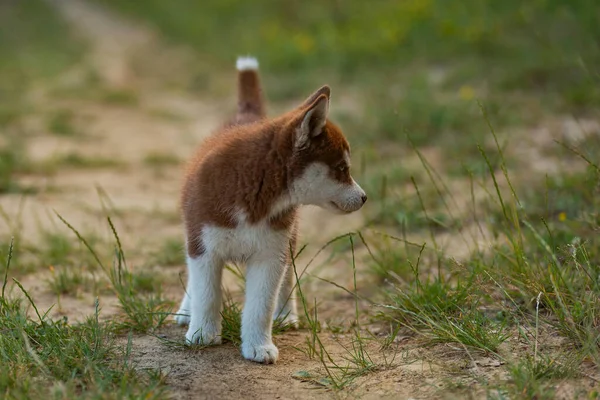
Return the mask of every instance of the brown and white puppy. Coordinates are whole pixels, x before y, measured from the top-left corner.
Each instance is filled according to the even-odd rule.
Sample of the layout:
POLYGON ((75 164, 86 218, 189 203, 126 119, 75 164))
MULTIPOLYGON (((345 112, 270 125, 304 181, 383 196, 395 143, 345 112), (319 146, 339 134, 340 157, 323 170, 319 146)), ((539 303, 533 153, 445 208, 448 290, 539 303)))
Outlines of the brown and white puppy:
POLYGON ((245 358, 256 362, 275 363, 278 357, 278 350, 272 342, 272 320, 280 316, 293 325, 297 323, 296 303, 292 293, 295 281, 294 272, 290 265, 290 248, 295 248, 298 208, 302 205, 316 205, 340 213, 349 213, 360 209, 367 199, 366 194, 350 175, 350 147, 340 129, 327 119, 331 89, 324 85, 295 109, 274 119, 267 119, 257 70, 258 64, 255 58, 238 58, 237 62, 239 93, 238 112, 234 119, 203 143, 189 165, 182 192, 182 210, 185 227, 188 273, 187 290, 176 318, 178 324, 190 324, 185 338, 189 343, 216 344, 221 343, 222 271, 225 263, 231 261, 246 262, 246 300, 242 315, 241 352, 245 358))

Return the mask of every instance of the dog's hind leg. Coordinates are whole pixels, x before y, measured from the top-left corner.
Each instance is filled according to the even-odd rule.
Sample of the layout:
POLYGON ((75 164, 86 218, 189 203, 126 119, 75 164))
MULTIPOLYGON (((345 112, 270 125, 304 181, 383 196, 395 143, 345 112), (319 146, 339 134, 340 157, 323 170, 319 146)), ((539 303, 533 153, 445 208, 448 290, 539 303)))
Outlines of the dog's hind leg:
POLYGON ((184 294, 179 310, 175 316, 175 321, 180 325, 188 325, 190 321, 191 313, 191 298, 189 294, 189 275, 188 278, 188 283, 186 286, 186 291, 184 294))
POLYGON ((244 358, 252 361, 270 364, 276 362, 278 358, 278 350, 272 341, 272 318, 280 287, 282 278, 285 272, 285 268, 282 258, 283 248, 276 251, 263 250, 248 261, 246 279, 246 300, 242 316, 242 330, 241 334, 242 342, 241 350, 244 358))
POLYGON ((293 260, 296 251, 297 233, 297 224, 296 222, 292 228, 287 260, 286 267, 278 297, 277 306, 273 315, 274 320, 279 318, 284 320, 284 323, 297 329, 298 325, 297 307, 295 295, 296 277, 294 269, 293 260))
POLYGON ((186 334, 186 342, 193 344, 220 344, 222 340, 221 335, 221 326, 222 318, 221 314, 222 298, 221 279, 222 281, 222 272, 224 264, 222 260, 210 252, 207 252, 195 258, 189 257, 187 259, 189 275, 188 290, 190 308, 191 314, 188 331, 186 334))

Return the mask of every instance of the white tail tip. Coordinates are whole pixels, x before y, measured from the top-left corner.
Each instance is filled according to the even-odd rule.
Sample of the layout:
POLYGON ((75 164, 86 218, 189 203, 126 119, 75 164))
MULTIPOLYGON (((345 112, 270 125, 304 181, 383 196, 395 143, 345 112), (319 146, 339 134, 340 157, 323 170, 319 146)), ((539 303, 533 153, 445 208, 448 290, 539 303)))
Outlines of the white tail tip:
POLYGON ((256 58, 252 57, 238 57, 236 62, 236 66, 237 70, 241 71, 248 70, 258 70, 258 62, 256 58))

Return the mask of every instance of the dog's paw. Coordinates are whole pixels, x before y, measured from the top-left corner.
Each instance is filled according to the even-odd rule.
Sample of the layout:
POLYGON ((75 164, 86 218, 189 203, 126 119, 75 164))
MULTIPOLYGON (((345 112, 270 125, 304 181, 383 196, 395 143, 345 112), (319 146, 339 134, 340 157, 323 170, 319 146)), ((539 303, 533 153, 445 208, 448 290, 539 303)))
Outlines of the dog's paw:
POLYGON ((174 317, 175 320, 178 325, 189 325, 191 317, 191 313, 189 310, 181 309, 180 309, 174 317))
POLYGON ((267 364, 273 364, 277 362, 278 356, 278 350, 276 346, 272 343, 256 345, 257 344, 242 343, 241 349, 243 357, 251 361, 267 364))
POLYGON ((186 334, 186 343, 190 344, 209 345, 216 345, 221 344, 222 338, 219 331, 215 329, 208 327, 194 327, 190 325, 186 334))

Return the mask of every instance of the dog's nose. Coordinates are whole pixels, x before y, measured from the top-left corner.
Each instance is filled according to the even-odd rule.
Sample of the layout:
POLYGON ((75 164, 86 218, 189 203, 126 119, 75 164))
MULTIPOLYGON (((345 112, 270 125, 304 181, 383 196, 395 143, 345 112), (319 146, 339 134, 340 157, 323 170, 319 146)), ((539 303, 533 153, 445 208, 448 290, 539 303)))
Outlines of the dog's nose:
POLYGON ((367 195, 365 194, 364 193, 361 197, 363 205, 365 202, 366 204, 367 199, 367 195))

